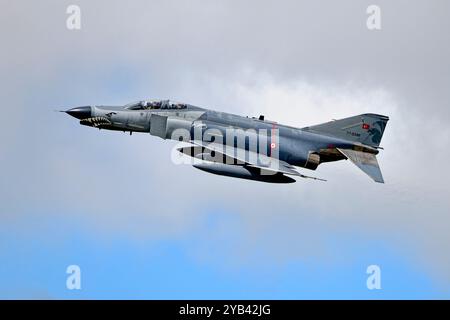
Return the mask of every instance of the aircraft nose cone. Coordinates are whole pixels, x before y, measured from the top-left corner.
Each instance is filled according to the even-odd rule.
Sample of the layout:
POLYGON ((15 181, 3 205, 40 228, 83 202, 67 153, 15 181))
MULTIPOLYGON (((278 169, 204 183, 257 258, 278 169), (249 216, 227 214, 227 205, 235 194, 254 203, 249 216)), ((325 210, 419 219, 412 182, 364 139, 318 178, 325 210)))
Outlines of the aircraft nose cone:
POLYGON ((78 107, 70 109, 64 112, 78 119, 85 119, 91 117, 91 107, 89 106, 84 106, 82 107, 78 107))

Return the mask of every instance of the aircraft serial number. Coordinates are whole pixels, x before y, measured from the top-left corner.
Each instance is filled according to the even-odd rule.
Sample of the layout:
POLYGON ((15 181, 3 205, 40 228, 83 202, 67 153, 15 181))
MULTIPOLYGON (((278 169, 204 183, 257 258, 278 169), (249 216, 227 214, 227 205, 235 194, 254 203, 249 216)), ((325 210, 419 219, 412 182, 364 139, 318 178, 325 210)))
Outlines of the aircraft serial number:
POLYGON ((360 137, 362 135, 360 134, 355 132, 349 131, 347 131, 347 135, 348 134, 352 136, 360 137))

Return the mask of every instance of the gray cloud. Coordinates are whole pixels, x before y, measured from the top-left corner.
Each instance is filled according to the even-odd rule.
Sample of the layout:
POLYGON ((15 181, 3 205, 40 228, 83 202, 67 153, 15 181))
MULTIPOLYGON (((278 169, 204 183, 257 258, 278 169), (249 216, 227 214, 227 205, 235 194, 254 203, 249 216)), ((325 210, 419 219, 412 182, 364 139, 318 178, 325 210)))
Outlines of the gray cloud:
MULTIPOLYGON (((34 4, 18 1, 4 6, 0 27, 4 49, 0 53, 2 110, 8 119, 0 128, 1 193, 0 210, 3 220, 12 223, 33 214, 58 214, 68 210, 105 234, 113 231, 144 238, 181 237, 196 229, 206 213, 217 206, 237 214, 245 237, 241 241, 240 258, 265 241, 264 236, 269 232, 273 241, 269 254, 281 260, 299 256, 305 258, 326 254, 325 234, 331 231, 357 230, 373 237, 390 237, 406 252, 416 248, 421 262, 438 277, 450 281, 448 171, 446 165, 450 133, 447 126, 450 76, 449 45, 444 32, 449 29, 448 2, 377 1, 382 11, 382 31, 370 32, 365 27, 367 1, 320 1, 307 3, 298 1, 245 1, 198 1, 138 1, 125 5, 120 1, 75 1, 82 8, 82 30, 74 32, 65 29, 65 9, 72 1, 44 1, 34 4), (348 162, 325 165, 314 174, 330 179, 326 184, 300 180, 295 186, 275 186, 211 176, 170 162, 171 145, 149 136, 100 132, 81 127, 64 115, 52 112, 56 107, 92 103, 120 103, 151 96, 173 98, 220 110, 253 115, 264 113, 268 118, 299 127, 367 111, 388 114, 391 118, 383 142, 384 148, 380 160, 387 184, 382 186, 374 184, 348 162)), ((213 239, 221 239, 219 233, 209 235, 213 239)))

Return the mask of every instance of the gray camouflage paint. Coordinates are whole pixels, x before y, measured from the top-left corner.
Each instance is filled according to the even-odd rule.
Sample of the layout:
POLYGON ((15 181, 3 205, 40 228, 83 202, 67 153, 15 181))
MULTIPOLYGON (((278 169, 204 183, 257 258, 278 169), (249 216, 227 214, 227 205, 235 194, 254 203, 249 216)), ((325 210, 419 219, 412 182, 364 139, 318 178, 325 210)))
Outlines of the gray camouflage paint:
MULTIPOLYGON (((237 149, 251 151, 279 159, 281 164, 288 167, 295 166, 315 170, 320 163, 342 160, 348 158, 377 182, 384 182, 375 157, 387 122, 389 117, 373 114, 365 114, 304 128, 296 128, 265 120, 263 116, 255 118, 210 110, 187 104, 172 102, 168 100, 152 101, 145 100, 122 106, 93 106, 73 108, 65 112, 81 120, 80 124, 100 129, 147 133, 166 139, 188 142, 199 140, 206 143, 216 142, 233 148, 232 157, 224 153, 223 158, 231 159, 236 162, 219 161, 214 157, 214 165, 208 161, 203 164, 193 166, 202 170, 217 174, 262 181, 286 183, 296 181, 285 176, 281 170, 267 174, 261 173, 265 166, 249 161, 239 162, 234 155, 237 149), (344 150, 355 150, 350 153, 344 150), (361 160, 365 163, 360 165, 361 160), (230 130, 233 134, 229 135, 230 130)), ((212 150, 192 146, 191 148, 183 148, 183 153, 205 160, 204 153, 212 150)))

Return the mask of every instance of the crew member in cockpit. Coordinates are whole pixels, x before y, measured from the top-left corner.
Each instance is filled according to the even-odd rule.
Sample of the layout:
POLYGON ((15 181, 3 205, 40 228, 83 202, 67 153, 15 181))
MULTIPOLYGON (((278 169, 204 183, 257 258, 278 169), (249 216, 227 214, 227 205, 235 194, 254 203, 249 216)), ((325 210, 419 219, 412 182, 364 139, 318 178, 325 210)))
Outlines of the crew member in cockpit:
POLYGON ((148 105, 147 101, 144 100, 140 102, 140 107, 141 105, 142 109, 147 109, 147 105, 148 105))

